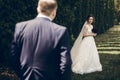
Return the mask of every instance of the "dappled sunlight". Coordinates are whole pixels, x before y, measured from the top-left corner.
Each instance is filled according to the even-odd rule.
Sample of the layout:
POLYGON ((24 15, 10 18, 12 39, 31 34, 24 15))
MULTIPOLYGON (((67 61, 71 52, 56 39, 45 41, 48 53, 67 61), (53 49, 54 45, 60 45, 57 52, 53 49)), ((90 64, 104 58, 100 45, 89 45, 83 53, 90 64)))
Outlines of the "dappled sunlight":
POLYGON ((100 54, 120 54, 120 25, 115 25, 115 26, 111 28, 107 31, 104 33, 100 35, 99 35, 95 38, 98 50, 100 54))
POLYGON ((109 30, 110 31, 116 31, 114 32, 119 31, 120 31, 120 25, 115 25, 114 27, 109 30))

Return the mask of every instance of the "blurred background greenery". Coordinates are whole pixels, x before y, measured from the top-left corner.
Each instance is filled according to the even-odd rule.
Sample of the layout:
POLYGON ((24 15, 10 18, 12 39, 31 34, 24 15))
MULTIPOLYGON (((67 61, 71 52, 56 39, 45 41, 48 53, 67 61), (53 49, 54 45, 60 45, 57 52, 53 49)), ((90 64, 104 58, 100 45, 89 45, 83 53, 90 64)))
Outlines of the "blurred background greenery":
MULTIPOLYGON (((97 28, 99 34, 106 32, 108 29, 114 26, 114 24, 119 24, 120 20, 120 0, 58 0, 58 10, 56 18, 54 21, 55 22, 59 24, 67 27, 69 31, 71 39, 71 46, 78 35, 80 31, 82 26, 85 21, 88 14, 93 14, 95 17, 94 27, 97 28)), ((27 20, 32 19, 36 17, 37 13, 36 9, 38 0, 0 0, 0 11, 1 9, 0 16, 0 72, 1 74, 4 70, 5 71, 9 72, 9 66, 8 55, 10 47, 10 44, 13 36, 15 25, 18 22, 27 20)), ((4 78, 3 76, 0 80, 4 80, 4 78)), ((10 71, 10 73, 14 73, 15 72, 10 71)), ((10 80, 6 78, 5 80, 10 80)), ((13 80, 15 80, 14 78, 13 80)), ((76 80, 75 78, 74 80, 76 80)))

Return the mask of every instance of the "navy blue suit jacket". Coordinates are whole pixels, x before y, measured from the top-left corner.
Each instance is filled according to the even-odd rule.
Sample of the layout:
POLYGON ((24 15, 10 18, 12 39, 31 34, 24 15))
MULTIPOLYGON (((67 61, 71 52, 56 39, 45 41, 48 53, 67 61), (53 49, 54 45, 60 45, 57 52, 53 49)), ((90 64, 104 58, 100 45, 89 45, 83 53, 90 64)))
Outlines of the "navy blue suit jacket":
POLYGON ((64 27, 56 24, 52 22, 48 19, 47 18, 37 17, 37 18, 27 21, 21 22, 16 24, 14 36, 11 47, 10 60, 14 69, 20 78, 22 80, 65 80, 69 79, 70 70, 71 64, 69 39, 69 35, 67 29, 64 27))

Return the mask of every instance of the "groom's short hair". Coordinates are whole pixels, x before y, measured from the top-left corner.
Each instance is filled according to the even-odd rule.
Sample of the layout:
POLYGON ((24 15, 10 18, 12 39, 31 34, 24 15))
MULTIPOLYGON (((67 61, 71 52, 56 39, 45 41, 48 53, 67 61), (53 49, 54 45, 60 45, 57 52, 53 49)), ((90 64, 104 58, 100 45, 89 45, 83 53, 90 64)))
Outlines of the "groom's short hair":
POLYGON ((55 10, 57 7, 57 1, 55 0, 39 0, 38 5, 40 7, 40 11, 46 15, 49 16, 53 10, 55 10))

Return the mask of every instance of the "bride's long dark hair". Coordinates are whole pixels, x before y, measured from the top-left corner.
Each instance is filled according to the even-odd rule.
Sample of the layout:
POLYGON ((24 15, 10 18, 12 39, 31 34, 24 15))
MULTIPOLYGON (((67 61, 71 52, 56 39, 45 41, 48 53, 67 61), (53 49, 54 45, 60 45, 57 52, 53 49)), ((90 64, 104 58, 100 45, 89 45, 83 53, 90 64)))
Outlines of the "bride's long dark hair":
POLYGON ((86 19, 88 21, 90 17, 93 17, 93 24, 92 22, 93 27, 92 32, 97 33, 98 33, 98 31, 96 27, 95 26, 95 16, 94 18, 93 14, 89 14, 86 19))
POLYGON ((86 19, 88 21, 90 17, 93 17, 93 22, 95 18, 94 18, 93 14, 89 14, 86 19))

